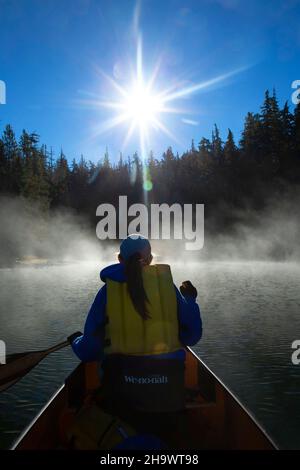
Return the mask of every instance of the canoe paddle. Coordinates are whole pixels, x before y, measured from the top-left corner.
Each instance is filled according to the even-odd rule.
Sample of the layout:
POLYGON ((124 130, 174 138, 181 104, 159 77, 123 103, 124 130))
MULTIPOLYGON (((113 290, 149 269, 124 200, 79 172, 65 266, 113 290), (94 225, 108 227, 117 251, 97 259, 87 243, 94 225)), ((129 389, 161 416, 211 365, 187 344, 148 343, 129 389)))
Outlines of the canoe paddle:
POLYGON ((0 366, 0 392, 1 392, 7 389, 18 381, 23 377, 41 361, 47 356, 51 353, 70 345, 69 340, 63 342, 49 348, 45 350, 33 351, 22 353, 11 354, 6 357, 6 364, 0 366))

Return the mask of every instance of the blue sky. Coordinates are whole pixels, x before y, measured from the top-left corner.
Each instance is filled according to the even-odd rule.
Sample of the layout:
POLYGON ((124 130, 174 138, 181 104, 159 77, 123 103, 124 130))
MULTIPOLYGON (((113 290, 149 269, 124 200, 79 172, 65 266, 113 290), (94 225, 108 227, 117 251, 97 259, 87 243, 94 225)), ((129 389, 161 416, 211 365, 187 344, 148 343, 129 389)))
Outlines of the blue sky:
MULTIPOLYGON (((149 144, 158 158, 168 145, 181 152, 190 147, 192 137, 197 144, 202 136, 210 137, 213 124, 217 123, 224 139, 229 126, 238 140, 247 111, 257 111, 262 101, 265 89, 275 87, 281 104, 288 99, 291 105, 291 82, 300 78, 299 62, 300 44, 300 0, 249 0, 144 0, 137 2, 130 0, 0 0, 0 79, 5 81, 7 89, 7 104, 0 106, 0 128, 11 122, 18 135, 23 128, 40 134, 42 142, 52 147, 57 155, 61 147, 69 159, 79 158, 81 154, 95 162, 102 158, 106 145, 113 161, 117 159, 130 123, 126 122, 104 133, 95 133, 116 111, 107 108, 84 105, 83 100, 114 100, 118 95, 101 71, 110 76, 125 89, 131 82, 131 68, 135 65, 137 34, 142 35, 144 77, 150 76, 158 60, 161 64, 153 87, 159 92, 177 83, 177 89, 189 87, 233 71, 241 70, 222 81, 177 100, 172 104, 184 111, 179 114, 164 114, 160 120, 177 137, 176 142, 157 129, 151 131, 149 144)), ((125 156, 139 149, 138 132, 135 132, 124 150, 125 156)))

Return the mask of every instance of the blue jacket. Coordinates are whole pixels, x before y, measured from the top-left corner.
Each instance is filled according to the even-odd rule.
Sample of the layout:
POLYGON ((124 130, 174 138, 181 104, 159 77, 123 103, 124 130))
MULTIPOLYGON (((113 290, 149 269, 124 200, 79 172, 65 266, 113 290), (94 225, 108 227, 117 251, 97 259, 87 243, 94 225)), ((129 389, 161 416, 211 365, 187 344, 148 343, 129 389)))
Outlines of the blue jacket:
MULTIPOLYGON (((82 362, 87 362, 97 360, 102 360, 104 356, 103 349, 105 333, 106 309, 107 296, 106 283, 97 294, 90 308, 86 321, 84 329, 84 334, 73 341, 72 346, 73 350, 82 362)), ((183 297, 175 285, 178 309, 179 338, 183 346, 191 346, 197 343, 200 339, 202 335, 202 324, 199 307, 193 297, 183 297)), ((123 264, 117 263, 107 267, 100 272, 100 278, 105 283, 107 278, 119 282, 125 282, 126 280, 123 264)), ((184 349, 175 352, 155 355, 155 358, 176 358, 184 360, 185 356, 184 349)))

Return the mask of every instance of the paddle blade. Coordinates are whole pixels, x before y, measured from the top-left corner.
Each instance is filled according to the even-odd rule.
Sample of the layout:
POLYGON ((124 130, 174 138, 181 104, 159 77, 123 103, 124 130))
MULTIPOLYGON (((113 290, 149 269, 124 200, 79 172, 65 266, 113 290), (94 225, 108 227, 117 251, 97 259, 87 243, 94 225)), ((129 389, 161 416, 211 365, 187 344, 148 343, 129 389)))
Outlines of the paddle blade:
POLYGON ((34 367, 49 353, 46 351, 35 351, 37 352, 18 353, 7 356, 6 360, 6 364, 0 366, 0 392, 7 389, 18 381, 34 367))
POLYGON ((27 352, 23 353, 17 353, 6 356, 6 364, 0 366, 0 392, 5 390, 17 382, 42 360, 48 355, 65 347, 70 345, 68 340, 57 344, 45 350, 27 352))

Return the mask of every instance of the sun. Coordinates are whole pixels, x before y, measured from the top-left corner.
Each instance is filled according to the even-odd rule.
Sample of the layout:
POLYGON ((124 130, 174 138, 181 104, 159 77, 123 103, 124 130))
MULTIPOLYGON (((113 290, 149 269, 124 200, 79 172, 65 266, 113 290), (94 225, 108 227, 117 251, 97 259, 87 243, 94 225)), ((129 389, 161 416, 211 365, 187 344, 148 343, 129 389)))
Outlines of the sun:
POLYGON ((124 110, 128 116, 128 120, 132 122, 136 126, 138 126, 145 129, 154 124, 157 120, 159 115, 163 110, 163 101, 159 97, 153 93, 142 83, 134 83, 127 96, 123 104, 124 110))
POLYGON ((199 122, 183 117, 190 112, 173 106, 174 102, 198 92, 202 92, 222 84, 235 75, 249 68, 243 67, 202 82, 192 84, 186 80, 179 82, 174 80, 168 88, 157 90, 156 85, 156 80, 162 60, 160 57, 149 78, 144 78, 141 35, 137 37, 136 62, 131 79, 127 85, 122 85, 116 80, 97 67, 95 68, 101 77, 107 80, 116 93, 112 101, 99 99, 99 95, 91 94, 95 99, 80 101, 80 104, 100 108, 109 108, 113 114, 108 118, 95 126, 93 134, 94 138, 123 124, 127 124, 128 128, 121 146, 121 152, 125 149, 134 132, 138 134, 142 161, 146 161, 153 138, 151 131, 159 131, 183 148, 183 144, 178 138, 178 133, 171 131, 162 118, 172 114, 178 115, 183 123, 196 126, 199 122))

